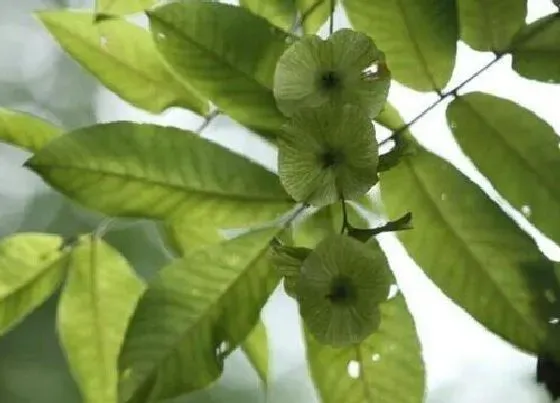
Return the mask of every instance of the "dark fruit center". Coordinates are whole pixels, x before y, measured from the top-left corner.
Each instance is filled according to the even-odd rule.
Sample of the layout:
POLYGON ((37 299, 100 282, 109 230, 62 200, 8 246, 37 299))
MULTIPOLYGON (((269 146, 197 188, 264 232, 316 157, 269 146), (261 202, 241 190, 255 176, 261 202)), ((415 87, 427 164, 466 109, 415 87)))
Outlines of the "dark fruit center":
POLYGON ((342 154, 334 150, 328 150, 321 155, 321 160, 323 168, 330 168, 341 163, 342 161, 342 154))
POLYGON ((334 280, 331 285, 329 292, 326 297, 334 304, 349 304, 353 302, 356 297, 355 288, 350 279, 346 277, 339 277, 334 280))
POLYGON ((340 79, 337 73, 333 71, 325 71, 321 76, 321 80, 322 88, 326 90, 329 90, 337 87, 340 83, 340 79))

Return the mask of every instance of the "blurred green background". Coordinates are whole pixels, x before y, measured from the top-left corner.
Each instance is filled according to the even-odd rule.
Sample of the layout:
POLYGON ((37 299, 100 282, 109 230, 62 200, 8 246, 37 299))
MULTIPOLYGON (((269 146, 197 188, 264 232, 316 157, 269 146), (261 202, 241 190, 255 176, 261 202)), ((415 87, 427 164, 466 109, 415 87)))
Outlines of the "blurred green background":
MULTIPOLYGON (((174 110, 162 117, 148 116, 128 106, 106 90, 63 53, 32 14, 35 10, 67 7, 78 8, 91 7, 94 0, 0 0, 0 107, 30 112, 69 129, 115 119, 148 120, 185 127, 196 127, 199 122, 190 114, 174 110)), ((393 267, 407 273, 402 284, 417 323, 428 368, 429 403, 550 403, 546 393, 534 383, 534 359, 517 351, 484 330, 462 311, 453 305, 430 283, 397 245, 385 243, 395 249, 390 256, 393 267)), ((237 351, 226 362, 224 376, 211 388, 174 401, 173 403, 223 402, 234 403, 314 403, 317 398, 308 378, 295 303, 278 290, 265 309, 264 316, 271 340, 272 373, 267 395, 244 355, 237 351)), ((67 369, 55 332, 55 298, 36 311, 19 326, 0 339, 0 403, 80 403, 80 397, 67 369)), ((14 232, 33 231, 50 232, 71 236, 94 229, 104 217, 84 210, 50 190, 35 176, 20 166, 29 154, 15 148, 0 144, 0 238, 14 232)), ((148 277, 171 258, 161 242, 156 225, 145 221, 117 221, 105 239, 119 249, 143 276, 148 277)), ((204 135, 218 139, 237 150, 249 150, 268 166, 275 166, 269 148, 252 140, 228 119, 220 117, 204 135)), ((542 110, 551 103, 539 95, 527 96, 532 90, 536 95, 545 93, 513 76, 506 65, 480 79, 481 89, 517 91, 517 98, 523 97, 525 104, 542 99, 542 110)), ((393 85, 390 100, 400 107, 408 119, 433 101, 432 95, 422 95, 393 85)), ((459 54, 460 68, 469 72, 483 62, 476 54, 462 47, 459 54)), ((440 124, 444 121, 437 111, 432 115, 438 122, 428 117, 417 125, 419 133, 433 134, 431 125, 440 124)), ((542 5, 541 9, 550 12, 549 0, 530 0, 530 4, 542 5)), ((431 145, 444 147, 445 141, 431 145)))

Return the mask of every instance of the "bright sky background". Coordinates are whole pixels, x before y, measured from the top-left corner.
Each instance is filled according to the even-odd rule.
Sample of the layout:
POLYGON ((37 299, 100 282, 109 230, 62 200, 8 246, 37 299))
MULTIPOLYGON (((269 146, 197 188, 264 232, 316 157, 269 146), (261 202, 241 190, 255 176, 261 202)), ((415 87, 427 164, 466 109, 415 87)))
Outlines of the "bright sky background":
MULTIPOLYGON (((486 331, 459 308, 452 304, 423 275, 392 235, 383 235, 382 241, 416 320, 423 346, 430 390, 429 403, 550 403, 546 393, 533 382, 536 360, 516 350, 486 331)), ((270 401, 284 403, 286 396, 279 397, 279 388, 285 389, 289 381, 295 382, 293 403, 311 402, 315 399, 313 389, 307 381, 296 304, 278 291, 265 309, 264 317, 272 338, 274 378, 280 380, 271 386, 270 401)), ((53 70, 57 47, 39 25, 31 27, 14 24, 0 26, 0 56, 10 52, 11 58, 0 57, 0 74, 27 80, 40 74, 47 78, 32 90, 39 95, 49 84, 47 71, 53 70), (29 44, 22 48, 16 37, 25 37, 29 44)), ((523 79, 511 70, 509 56, 500 61, 462 91, 481 90, 515 101, 533 111, 552 125, 560 134, 560 86, 549 85, 523 79)), ((514 211, 493 191, 488 183, 459 151, 445 123, 445 108, 447 101, 414 125, 413 131, 424 144, 439 154, 449 158, 475 181, 483 186, 525 228, 537 239, 541 248, 551 259, 560 260, 560 249, 531 228, 523 215, 514 211)), ((130 107, 107 90, 100 88, 95 101, 98 121, 127 120, 154 122, 192 129, 199 125, 201 119, 185 111, 173 110, 156 117, 130 107)), ((0 148, 0 196, 6 195, 15 202, 2 207, 5 214, 6 208, 21 209, 20 201, 42 188, 39 181, 29 173, 22 173, 17 165, 26 155, 0 148)), ((268 167, 275 168, 274 151, 224 118, 218 118, 203 134, 237 151, 250 152, 268 167)), ((436 99, 435 94, 420 94, 393 83, 389 99, 408 121, 436 99)), ((460 43, 456 69, 450 88, 456 85, 490 60, 493 55, 474 52, 460 43)), ((236 356, 227 364, 226 379, 243 387, 251 387, 257 383, 256 379, 247 379, 246 372, 234 369, 239 365, 248 366, 241 354, 236 356)), ((529 22, 555 11, 551 0, 529 0, 529 22)), ((337 26, 346 25, 345 18, 340 12, 337 16, 337 26)), ((52 102, 72 102, 72 99, 53 99, 52 102)), ((17 228, 17 214, 14 214, 13 228, 17 228)), ((0 236, 8 230, 5 225, 0 231, 0 236)), ((34 109, 29 104, 25 110, 34 109)))

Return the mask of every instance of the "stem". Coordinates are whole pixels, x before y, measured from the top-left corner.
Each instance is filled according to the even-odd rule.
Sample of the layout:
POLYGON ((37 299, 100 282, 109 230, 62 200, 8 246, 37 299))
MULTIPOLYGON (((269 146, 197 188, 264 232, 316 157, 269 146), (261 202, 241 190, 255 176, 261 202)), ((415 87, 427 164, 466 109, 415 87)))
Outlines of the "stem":
POLYGON ((348 218, 348 214, 347 207, 345 201, 343 197, 341 197, 340 202, 341 200, 342 213, 343 217, 342 218, 342 227, 340 233, 343 234, 345 230, 349 228, 350 226, 348 218))
POLYGON ((298 207, 286 220, 282 225, 282 229, 287 229, 309 206, 308 204, 304 203, 298 207))
MULTIPOLYGON (((506 55, 513 52, 516 48, 513 47, 500 53, 495 53, 495 57, 489 62, 459 84, 454 88, 446 92, 440 93, 438 99, 410 121, 401 127, 395 130, 391 136, 381 142, 380 145, 383 145, 401 134, 422 118, 446 99, 451 96, 456 97, 458 91, 468 84, 499 61, 506 55)), ((526 36, 518 40, 515 44, 519 45, 530 39, 535 35, 546 28, 549 24, 543 24, 538 29, 528 32, 526 36)), ((548 23, 554 20, 550 19, 548 23)))
POLYGON ((313 5, 303 12, 301 16, 294 24, 293 29, 292 27, 292 32, 296 32, 298 30, 303 26, 307 19, 317 8, 323 4, 326 0, 317 0, 313 5))
POLYGON ((198 134, 201 134, 212 122, 212 121, 220 115, 220 111, 216 109, 215 109, 208 115, 196 131, 194 131, 198 134))
POLYGON ((480 75, 491 67, 501 59, 504 55, 496 55, 493 59, 455 87, 449 91, 440 94, 438 99, 410 121, 393 132, 391 136, 381 142, 380 145, 383 145, 403 133, 445 100, 451 96, 456 96, 458 91, 475 79, 480 75))
POLYGON ((329 31, 329 35, 332 35, 334 31, 334 20, 335 4, 335 0, 330 0, 330 12, 329 31))

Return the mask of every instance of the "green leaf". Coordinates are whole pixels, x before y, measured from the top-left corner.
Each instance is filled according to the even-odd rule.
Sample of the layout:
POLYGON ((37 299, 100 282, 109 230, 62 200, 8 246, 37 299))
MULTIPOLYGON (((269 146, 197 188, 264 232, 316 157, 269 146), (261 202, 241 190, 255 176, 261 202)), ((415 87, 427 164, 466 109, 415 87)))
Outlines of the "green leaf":
POLYGON ((524 350, 533 352, 538 351, 546 333, 546 322, 540 319, 538 309, 533 303, 536 296, 533 289, 528 285, 525 276, 530 274, 533 267, 545 267, 552 264, 543 257, 534 242, 478 187, 446 161, 427 151, 408 136, 407 140, 416 149, 414 154, 404 158, 399 165, 383 174, 380 181, 383 200, 390 217, 410 210, 414 216, 414 230, 398 233, 399 237, 411 256, 442 291, 488 329, 524 350))
POLYGON ((560 187, 558 183, 558 173, 560 173, 560 139, 551 126, 531 112, 513 102, 483 93, 478 92, 468 94, 453 101, 449 106, 447 112, 448 123, 461 147, 493 185, 511 204, 525 214, 528 220, 556 242, 560 244, 560 187))
POLYGON ((241 347, 257 373, 262 382, 266 385, 268 384, 269 374, 269 357, 268 342, 267 329, 262 321, 258 321, 256 325, 246 338, 241 344, 241 347))
POLYGON ((556 13, 551 15, 544 17, 529 25, 523 28, 514 39, 512 57, 512 68, 523 77, 548 83, 560 83, 560 65, 558 61, 560 57, 560 14, 556 13))
POLYGON ((93 14, 75 11, 48 11, 37 13, 40 19, 64 50, 109 89, 133 105, 154 113, 158 113, 172 106, 184 107, 204 116, 209 112, 208 102, 204 99, 187 84, 174 77, 161 59, 150 35, 147 31, 129 22, 118 19, 109 19, 95 24, 93 14))
POLYGON ((419 91, 430 91, 443 89, 451 77, 454 66, 458 32, 455 2, 448 0, 342 0, 348 16, 354 28, 370 35, 377 45, 385 54, 393 78, 406 86, 419 91))
POLYGON ((252 232, 210 248, 199 249, 185 256, 159 272, 140 301, 128 331, 120 362, 123 373, 121 388, 121 399, 126 402, 138 388, 156 378, 159 399, 172 397, 205 387, 221 375, 223 358, 247 337, 258 321, 260 311, 278 282, 278 277, 266 256, 270 241, 279 233, 278 228, 252 232))
POLYGON ((379 304, 387 299, 392 277, 385 256, 377 243, 373 242, 367 245, 346 235, 333 233, 321 241, 305 260, 295 289, 301 316, 308 330, 320 343, 342 347, 360 343, 379 328, 380 322, 379 304))
POLYGON ((287 47, 288 35, 272 25, 264 19, 253 14, 246 9, 218 3, 193 1, 166 5, 148 13, 151 28, 159 50, 172 67, 186 80, 207 97, 221 110, 240 123, 257 131, 261 134, 274 137, 281 127, 285 120, 277 108, 272 92, 274 71, 277 61, 287 47))
POLYGON ((186 218, 179 217, 167 220, 163 227, 164 231, 162 235, 166 241, 177 254, 182 255, 198 248, 218 243, 224 240, 219 228, 214 225, 208 225, 202 226, 194 224, 188 215, 186 218))
POLYGON ((297 113, 285 127, 285 133, 279 140, 278 168, 280 179, 288 193, 296 200, 319 206, 333 203, 341 198, 352 199, 366 194, 377 181, 378 152, 374 128, 369 118, 362 109, 349 105, 339 108, 327 104, 319 108, 306 108, 297 113))
POLYGON ((255 14, 265 18, 276 26, 288 32, 293 26, 295 22, 297 11, 295 4, 295 0, 240 0, 240 5, 246 8, 255 14))
POLYGON ((277 176, 245 158, 190 132, 169 127, 121 122, 93 126, 77 130, 55 140, 25 163, 52 186, 74 200, 86 206, 111 216, 139 217, 173 220, 186 220, 194 227, 217 225, 241 226, 274 218, 290 208, 293 203, 282 188, 277 176))
POLYGON ((0 240, 0 336, 10 330, 45 301, 58 287, 64 276, 63 252, 61 251, 62 241, 60 237, 52 235, 31 233, 21 233, 0 240))
POLYGON ((31 152, 36 152, 61 133, 62 130, 51 124, 43 120, 29 114, 0 108, 0 141, 14 146, 19 147, 31 152))
POLYGON ((339 107, 349 104, 362 108, 372 118, 378 115, 386 102, 390 85, 390 74, 386 67, 383 53, 379 51, 371 39, 367 35, 348 29, 340 29, 326 40, 314 35, 305 36, 295 43, 282 55, 277 64, 274 80, 274 93, 279 109, 288 117, 304 108, 331 104, 339 107))
POLYGON ((329 18, 331 11, 331 0, 294 0, 299 11, 303 22, 302 26, 305 34, 313 34, 317 32, 329 18))
POLYGON ((142 283, 124 258, 114 249, 99 239, 90 239, 84 237, 72 251, 69 261, 69 274, 59 302, 57 318, 58 333, 73 375, 80 388, 85 403, 117 403, 118 367, 118 356, 124 337, 128 321, 132 315, 134 307, 144 288, 142 283))
POLYGON ((379 330, 358 345, 342 348, 335 348, 318 343, 309 333, 305 332, 305 338, 307 345, 307 359, 313 381, 323 403, 337 403, 341 402, 360 403, 392 402, 397 403, 420 403, 424 401, 425 387, 424 365, 413 319, 402 296, 397 296, 381 305, 381 324, 379 330))
POLYGON ((131 14, 145 10, 151 7, 157 3, 157 0, 96 0, 96 12, 98 13, 116 15, 122 15, 131 14))
POLYGON ((475 0, 457 0, 457 9, 460 26, 460 35, 461 39, 475 50, 482 51, 502 52, 508 48, 512 39, 519 29, 524 25, 527 12, 527 0, 487 0, 483 1, 475 0))
POLYGON ((373 237, 384 232, 392 232, 399 231, 408 230, 412 229, 412 214, 409 212, 404 215, 398 219, 391 221, 389 221, 385 224, 381 226, 373 228, 357 228, 351 226, 348 230, 348 235, 358 240, 363 242, 367 242, 373 237))

